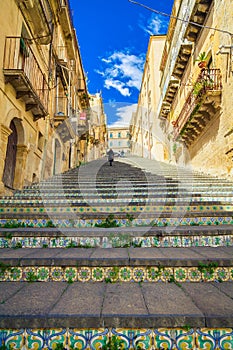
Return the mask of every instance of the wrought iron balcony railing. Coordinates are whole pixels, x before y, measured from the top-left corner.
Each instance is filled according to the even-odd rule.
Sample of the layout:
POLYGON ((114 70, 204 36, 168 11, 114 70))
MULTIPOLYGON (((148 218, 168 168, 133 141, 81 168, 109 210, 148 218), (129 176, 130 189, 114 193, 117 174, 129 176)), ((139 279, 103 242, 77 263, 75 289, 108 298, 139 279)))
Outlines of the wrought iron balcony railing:
POLYGON ((46 116, 48 114, 47 110, 49 89, 45 74, 42 70, 27 40, 19 37, 6 37, 5 46, 3 70, 6 83, 10 83, 15 89, 17 93, 16 96, 23 99, 26 105, 26 111, 31 110, 35 119, 46 116))
POLYGON ((202 104, 206 103, 206 97, 209 97, 208 103, 214 102, 211 99, 211 94, 213 97, 220 94, 222 89, 222 81, 220 69, 206 69, 202 70, 193 86, 193 88, 189 94, 182 108, 178 118, 173 122, 174 128, 174 140, 181 136, 187 123, 189 123, 196 113, 198 113, 200 108, 202 104))

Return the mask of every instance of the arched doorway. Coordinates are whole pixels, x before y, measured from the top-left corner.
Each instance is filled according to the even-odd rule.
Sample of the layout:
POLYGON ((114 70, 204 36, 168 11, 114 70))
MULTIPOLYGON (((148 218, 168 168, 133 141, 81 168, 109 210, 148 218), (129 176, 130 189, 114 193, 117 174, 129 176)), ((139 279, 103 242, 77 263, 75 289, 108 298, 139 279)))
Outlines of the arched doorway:
POLYGON ((18 136, 16 126, 14 120, 12 120, 10 124, 10 128, 12 132, 8 138, 8 141, 6 154, 5 163, 2 181, 6 187, 13 188, 15 170, 16 162, 17 145, 18 141, 18 136))
POLYGON ((56 175, 54 174, 59 174, 61 170, 61 147, 60 143, 56 138, 55 142, 54 155, 54 165, 53 174, 56 175))
POLYGON ((69 169, 71 169, 72 165, 72 143, 70 143, 69 152, 69 169))

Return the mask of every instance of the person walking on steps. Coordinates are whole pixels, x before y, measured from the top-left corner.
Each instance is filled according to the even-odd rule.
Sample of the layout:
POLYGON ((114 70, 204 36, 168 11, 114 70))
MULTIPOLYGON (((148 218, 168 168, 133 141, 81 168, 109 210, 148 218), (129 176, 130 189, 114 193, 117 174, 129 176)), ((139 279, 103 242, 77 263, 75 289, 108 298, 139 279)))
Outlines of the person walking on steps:
POLYGON ((108 154, 108 160, 111 167, 114 159, 114 153, 112 149, 110 149, 107 154, 108 154))

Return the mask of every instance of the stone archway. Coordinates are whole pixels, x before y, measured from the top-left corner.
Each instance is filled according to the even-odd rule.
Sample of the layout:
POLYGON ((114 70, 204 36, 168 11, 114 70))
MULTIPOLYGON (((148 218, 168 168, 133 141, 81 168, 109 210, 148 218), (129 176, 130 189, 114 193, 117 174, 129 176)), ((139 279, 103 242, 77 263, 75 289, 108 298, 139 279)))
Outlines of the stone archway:
POLYGON ((10 124, 11 133, 8 138, 6 154, 4 167, 2 181, 4 185, 5 186, 9 188, 13 189, 14 179, 15 174, 16 158, 17 150, 18 138, 17 129, 14 120, 12 120, 10 124))
POLYGON ((20 111, 13 109, 9 111, 6 119, 7 121, 6 125, 0 124, 0 148, 1 152, 0 157, 0 193, 4 193, 6 188, 17 189, 22 188, 24 184, 25 170, 26 163, 28 151, 27 147, 25 144, 25 133, 20 112, 20 111))
POLYGON ((59 143, 58 139, 55 139, 54 152, 54 165, 53 174, 56 175, 54 174, 59 174, 61 171, 61 161, 62 151, 60 141, 59 143))

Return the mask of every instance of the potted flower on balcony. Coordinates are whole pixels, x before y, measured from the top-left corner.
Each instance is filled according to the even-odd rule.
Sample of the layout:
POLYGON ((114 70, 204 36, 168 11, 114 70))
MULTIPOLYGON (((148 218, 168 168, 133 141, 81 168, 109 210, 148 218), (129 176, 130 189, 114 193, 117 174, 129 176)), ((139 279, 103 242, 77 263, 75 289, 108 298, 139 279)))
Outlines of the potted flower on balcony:
POLYGON ((203 52, 201 52, 195 61, 196 61, 200 62, 198 64, 199 68, 203 69, 206 68, 207 64, 207 56, 205 51, 203 52))

